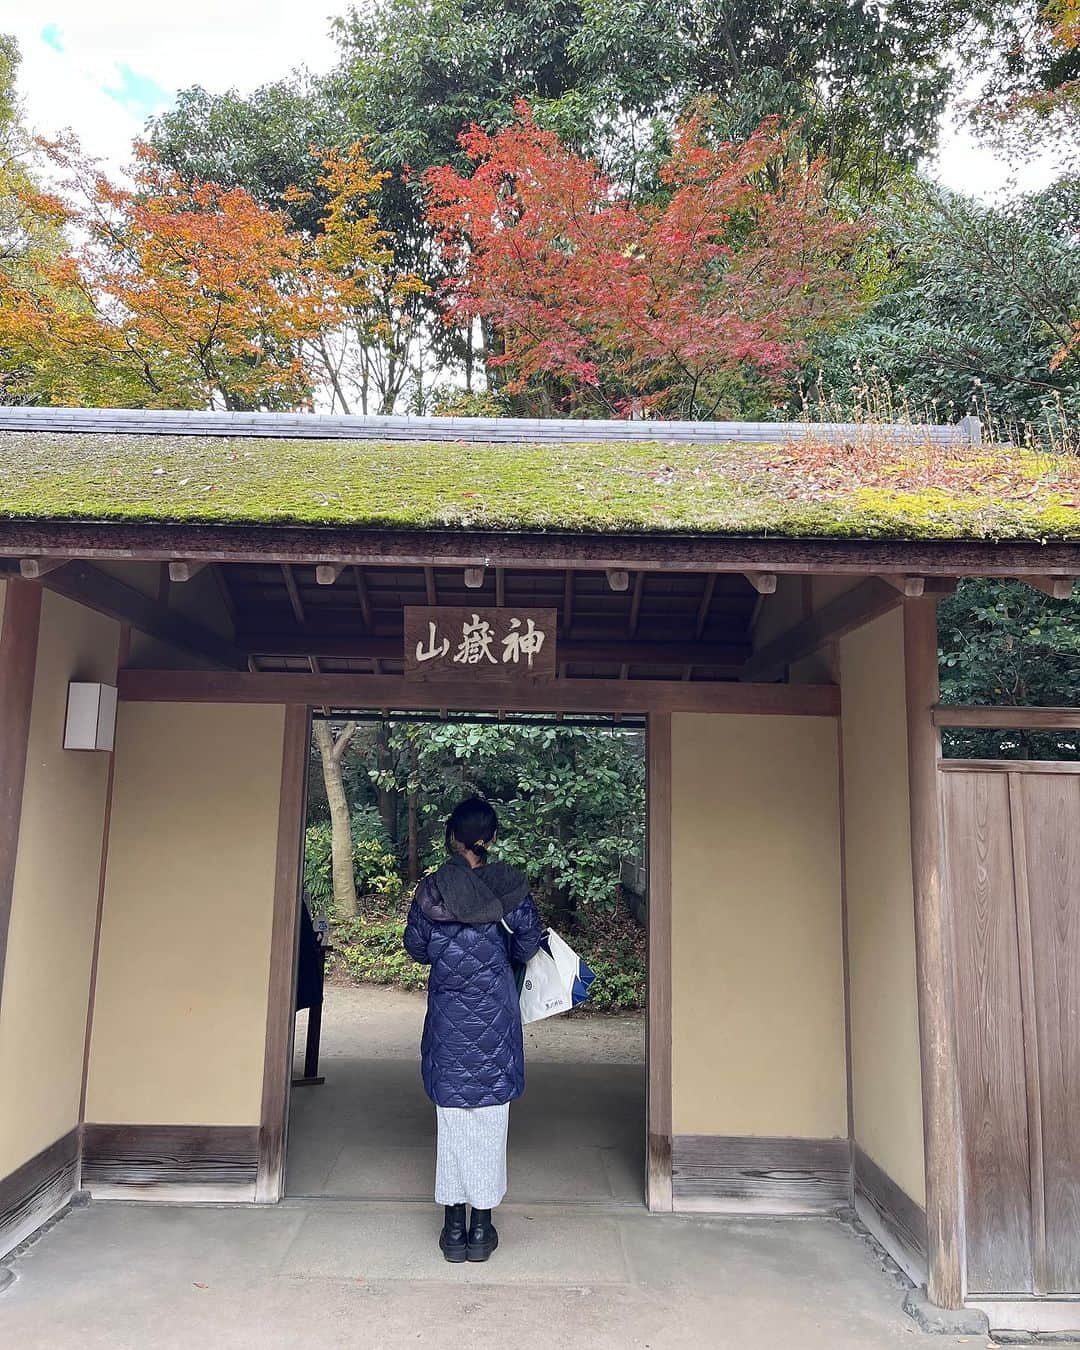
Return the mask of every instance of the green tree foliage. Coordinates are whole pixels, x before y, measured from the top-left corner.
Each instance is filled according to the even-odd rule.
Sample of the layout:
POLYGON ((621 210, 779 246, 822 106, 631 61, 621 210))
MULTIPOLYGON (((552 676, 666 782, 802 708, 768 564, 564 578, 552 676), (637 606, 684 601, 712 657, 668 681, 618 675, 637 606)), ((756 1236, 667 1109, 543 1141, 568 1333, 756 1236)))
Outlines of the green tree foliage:
MULTIPOLYGON (((516 100, 527 99, 539 123, 574 150, 588 154, 631 200, 648 199, 663 191, 657 172, 669 153, 672 128, 692 105, 707 107, 719 139, 740 139, 771 114, 790 130, 790 157, 806 162, 822 156, 831 193, 862 206, 933 147, 942 106, 956 75, 947 50, 971 22, 972 6, 955 0, 916 0, 904 6, 880 6, 861 0, 794 0, 781 12, 756 0, 673 0, 661 6, 641 0, 374 0, 335 21, 341 59, 326 77, 299 76, 264 87, 247 99, 231 92, 216 97, 195 86, 151 126, 149 139, 166 163, 228 185, 236 183, 276 207, 287 182, 312 186, 308 147, 362 140, 374 167, 391 175, 375 203, 381 225, 392 232, 399 264, 432 283, 432 292, 409 295, 407 312, 416 344, 412 379, 397 392, 418 410, 432 407, 432 366, 457 367, 470 394, 481 362, 499 346, 491 326, 449 327, 439 319, 439 258, 425 213, 423 173, 438 164, 466 170, 458 136, 473 122, 492 132, 510 123, 516 100)), ((306 205, 305 228, 318 221, 317 193, 306 205)))
MULTIPOLYGON (((496 853, 528 873, 544 918, 572 933, 596 975, 589 1006, 600 1011, 643 1007, 645 988, 645 930, 616 904, 622 859, 641 855, 645 829, 644 733, 558 725, 396 723, 361 726, 350 742, 341 766, 352 813, 357 888, 362 897, 360 917, 333 929, 341 967, 356 980, 419 989, 426 976, 401 950, 410 851, 422 869, 434 868, 445 858, 443 828, 446 817, 461 798, 479 793, 496 805, 502 824, 496 853)), ((329 818, 322 775, 312 757, 304 878, 316 913, 326 913, 332 902, 329 818)))
POLYGON ((1000 431, 1014 434, 1029 425, 1039 434, 1073 444, 1080 415, 1080 351, 1058 358, 1080 316, 1080 241, 1074 225, 1080 214, 1080 179, 1063 179, 1047 190, 992 207, 934 188, 919 188, 890 204, 875 246, 876 298, 852 326, 819 339, 817 357, 805 375, 810 397, 846 409, 862 405, 871 412, 909 411, 916 417, 943 422, 974 411, 1000 431))
MULTIPOLYGON (((1008 581, 966 580, 939 607, 939 635, 942 702, 953 704, 1056 706, 1075 707, 1080 703, 1080 590, 1068 600, 1056 601, 1021 583, 1008 581)), ((961 758, 1080 759, 1080 740, 1075 732, 1035 732, 1020 730, 956 729, 942 734, 946 754, 961 758)))
POLYGON ((946 57, 949 47, 969 24, 973 7, 948 0, 916 0, 906 5, 877 5, 864 0, 805 0, 780 7, 760 0, 674 0, 661 6, 649 0, 588 0, 570 51, 578 67, 592 72, 625 113, 644 119, 683 111, 688 102, 704 95, 713 99, 718 134, 734 139, 745 137, 766 117, 777 116, 783 125, 801 127, 795 149, 807 159, 826 157, 834 182, 864 200, 880 191, 897 170, 912 166, 936 141, 938 122, 955 75, 946 57))
MULTIPOLYGON (((571 923, 579 910, 614 914, 621 860, 644 849, 644 733, 558 725, 396 723, 359 728, 343 759, 344 782, 354 816, 354 836, 395 852, 405 876, 409 845, 409 798, 415 798, 416 855, 423 868, 435 866, 444 858, 443 823, 457 802, 469 795, 482 795, 497 808, 503 824, 497 852, 525 872, 571 923), (376 814, 380 791, 392 794, 394 805, 391 827, 376 814), (385 736, 389 753, 379 755, 379 735, 385 736)), ((313 829, 327 819, 325 799, 313 774, 309 813, 313 829)))

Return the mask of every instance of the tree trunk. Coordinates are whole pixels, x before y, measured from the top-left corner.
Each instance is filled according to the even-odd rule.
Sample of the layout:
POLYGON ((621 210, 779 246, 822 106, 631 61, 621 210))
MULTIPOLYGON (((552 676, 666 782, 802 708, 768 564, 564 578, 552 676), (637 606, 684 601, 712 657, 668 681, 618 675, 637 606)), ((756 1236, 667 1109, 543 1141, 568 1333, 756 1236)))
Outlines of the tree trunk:
POLYGON ((341 759, 356 729, 356 722, 348 722, 335 740, 327 721, 318 718, 314 723, 314 733, 320 757, 331 820, 332 866, 334 913, 338 919, 354 919, 359 912, 353 865, 350 813, 344 787, 341 759))

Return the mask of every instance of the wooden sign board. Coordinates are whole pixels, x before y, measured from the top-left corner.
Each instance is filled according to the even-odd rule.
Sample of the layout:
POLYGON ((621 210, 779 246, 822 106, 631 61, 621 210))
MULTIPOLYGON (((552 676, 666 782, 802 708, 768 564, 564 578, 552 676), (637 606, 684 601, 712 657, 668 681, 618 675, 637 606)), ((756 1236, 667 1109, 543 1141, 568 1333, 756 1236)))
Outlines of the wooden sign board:
POLYGON ((405 606, 404 611, 404 674, 410 679, 521 682, 551 679, 556 675, 557 610, 507 607, 439 607, 405 606))

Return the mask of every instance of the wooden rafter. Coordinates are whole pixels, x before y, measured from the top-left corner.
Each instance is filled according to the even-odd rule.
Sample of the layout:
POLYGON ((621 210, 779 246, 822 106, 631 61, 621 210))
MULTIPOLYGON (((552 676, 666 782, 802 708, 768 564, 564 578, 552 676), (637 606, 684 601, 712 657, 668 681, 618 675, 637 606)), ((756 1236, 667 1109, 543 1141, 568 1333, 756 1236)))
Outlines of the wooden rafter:
POLYGON ((168 567, 169 580, 173 582, 182 583, 189 581, 209 564, 205 561, 174 560, 169 562, 168 567))
POLYGON ((423 571, 427 605, 434 606, 438 605, 437 591, 433 567, 429 566, 424 566, 423 571))
POLYGON ((564 638, 569 636, 573 622, 574 594, 574 573, 572 568, 567 568, 564 575, 563 600, 561 631, 564 638))
POLYGON ((705 629, 715 590, 717 573, 711 573, 706 576, 701 599, 697 612, 695 626, 695 635, 700 639, 705 629))
POLYGON ((894 587, 901 595, 911 598, 915 598, 923 595, 925 591, 925 578, 921 576, 902 574, 895 574, 883 573, 880 578, 894 587))
POLYGON ((635 636, 639 625, 645 578, 645 573, 639 570, 635 576, 628 625, 628 634, 631 638, 635 636))
POLYGON ((755 652, 744 667, 742 678, 746 680, 770 680, 780 677, 789 665, 814 653, 828 642, 837 639, 894 608, 903 601, 895 587, 877 577, 870 577, 831 601, 755 652))
POLYGON ((247 667, 247 653, 225 638, 120 580, 86 562, 73 562, 48 574, 39 584, 176 648, 186 651, 214 665, 241 671, 247 667))
POLYGON ((1070 598, 1076 580, 1071 577, 1042 576, 1028 576, 1023 578, 1026 584, 1056 600, 1062 600, 1070 598))
POLYGON ((305 625, 307 621, 307 617, 292 566, 284 562, 281 567, 285 585, 292 610, 298 624, 305 625))
POLYGON ((353 570, 357 598, 365 628, 370 633, 373 629, 372 607, 363 567, 356 566, 353 570))
POLYGON ((23 579, 32 580, 38 580, 50 572, 64 565, 71 560, 61 557, 55 558, 24 558, 19 561, 19 573, 23 579))

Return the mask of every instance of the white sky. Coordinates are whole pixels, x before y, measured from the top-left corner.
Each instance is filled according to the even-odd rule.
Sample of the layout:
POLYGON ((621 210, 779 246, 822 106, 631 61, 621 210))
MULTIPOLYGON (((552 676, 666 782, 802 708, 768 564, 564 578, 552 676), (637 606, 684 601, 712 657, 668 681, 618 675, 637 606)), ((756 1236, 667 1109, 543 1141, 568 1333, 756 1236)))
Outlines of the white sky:
MULTIPOLYGON (((17 37, 23 57, 19 83, 27 119, 36 132, 49 136, 71 125, 89 152, 119 165, 127 163, 130 144, 150 115, 168 106, 177 90, 198 82, 216 93, 232 86, 246 92, 303 64, 318 72, 331 66, 336 50, 328 35, 329 15, 345 11, 347 0, 221 0, 175 0, 167 7, 150 0, 44 0, 39 6, 24 0, 0 0, 0 29, 17 37)), ((934 173, 949 186, 990 199, 1015 185, 1030 190, 1050 180, 1054 166, 1046 157, 1015 172, 967 134, 947 125, 934 173)))

